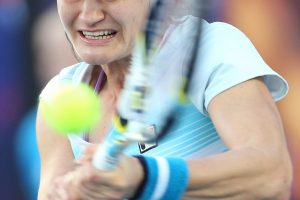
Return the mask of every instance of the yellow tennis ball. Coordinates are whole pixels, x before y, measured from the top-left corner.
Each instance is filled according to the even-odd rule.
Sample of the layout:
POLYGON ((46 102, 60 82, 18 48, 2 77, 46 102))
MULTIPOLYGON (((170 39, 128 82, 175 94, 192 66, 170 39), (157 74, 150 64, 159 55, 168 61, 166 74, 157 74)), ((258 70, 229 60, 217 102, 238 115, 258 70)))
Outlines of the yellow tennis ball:
POLYGON ((44 116, 45 120, 51 127, 57 131, 62 134, 80 134, 88 131, 93 128, 100 119, 102 113, 101 111, 102 107, 99 96, 95 94, 92 88, 86 84, 83 83, 79 84, 75 84, 71 82, 67 82, 60 85, 53 90, 49 97, 40 99, 40 107, 41 111, 44 116))

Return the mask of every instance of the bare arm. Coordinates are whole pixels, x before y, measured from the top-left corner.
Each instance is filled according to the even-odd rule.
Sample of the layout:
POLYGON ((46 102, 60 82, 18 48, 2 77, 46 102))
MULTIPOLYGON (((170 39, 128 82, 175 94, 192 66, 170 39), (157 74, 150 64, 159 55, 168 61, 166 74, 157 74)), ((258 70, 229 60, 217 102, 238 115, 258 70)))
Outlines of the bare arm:
POLYGON ((41 161, 41 174, 39 191, 38 198, 39 200, 43 200, 47 199, 47 193, 53 182, 56 178, 60 176, 73 169, 73 156, 69 142, 66 136, 62 136, 57 134, 51 129, 47 125, 44 121, 39 111, 38 110, 36 130, 37 128, 37 139, 38 145, 41 161))
POLYGON ((188 189, 185 195, 185 199, 228 199, 232 200, 237 199, 249 200, 268 199, 288 199, 291 180, 291 165, 285 142, 284 133, 280 117, 275 104, 262 80, 254 79, 238 85, 220 94, 213 99, 208 108, 209 113, 220 135, 230 149, 228 152, 198 160, 189 161, 190 175, 190 180, 188 189))

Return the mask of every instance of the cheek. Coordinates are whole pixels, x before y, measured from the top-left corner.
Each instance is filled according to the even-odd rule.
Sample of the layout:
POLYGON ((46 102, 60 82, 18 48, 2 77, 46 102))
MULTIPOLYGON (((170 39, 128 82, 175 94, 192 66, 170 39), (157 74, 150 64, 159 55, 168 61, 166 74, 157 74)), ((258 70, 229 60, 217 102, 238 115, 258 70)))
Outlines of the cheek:
POLYGON ((143 30, 145 23, 146 20, 148 15, 148 4, 145 5, 145 4, 146 3, 142 4, 134 10, 136 11, 134 12, 131 13, 131 19, 127 21, 131 22, 130 23, 131 29, 137 32, 143 30))
MULTIPOLYGON (((123 21, 124 27, 123 25, 124 36, 126 39, 128 43, 129 49, 133 49, 137 34, 141 31, 143 30, 146 17, 147 17, 148 7, 148 3, 145 3, 146 1, 137 0, 140 1, 136 3, 132 3, 130 8, 127 9, 132 11, 131 12, 127 12, 119 19, 123 21), (131 8, 136 8, 134 9, 131 8)), ((131 0, 134 1, 136 0, 131 0)))
POLYGON ((67 6, 62 3, 59 3, 59 0, 58 2, 58 13, 61 21, 64 27, 65 31, 68 31, 69 27, 71 26, 72 20, 74 17, 74 9, 71 8, 67 6))

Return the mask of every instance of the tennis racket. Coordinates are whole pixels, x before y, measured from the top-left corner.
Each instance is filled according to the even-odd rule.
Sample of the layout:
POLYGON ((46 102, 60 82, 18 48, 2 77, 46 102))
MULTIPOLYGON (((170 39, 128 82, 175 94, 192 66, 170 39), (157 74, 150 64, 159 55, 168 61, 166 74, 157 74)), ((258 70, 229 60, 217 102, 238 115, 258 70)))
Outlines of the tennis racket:
POLYGON ((129 144, 140 142, 150 142, 163 136, 173 124, 174 118, 180 111, 182 107, 186 102, 192 76, 196 63, 200 46, 201 20, 192 23, 186 22, 189 14, 199 18, 202 18, 208 7, 208 0, 152 0, 152 6, 144 30, 138 34, 131 64, 117 107, 118 114, 113 119, 113 126, 104 143, 99 146, 94 155, 93 160, 93 165, 100 170, 113 170, 118 163, 120 155, 129 144), (187 23, 190 27, 189 31, 180 31, 180 25, 187 23), (149 133, 149 125, 155 125, 156 133, 155 135, 149 133), (183 49, 172 49, 181 41, 184 40, 183 49), (170 59, 177 61, 174 63, 170 62, 170 59), (179 61, 177 54, 181 55, 179 61))

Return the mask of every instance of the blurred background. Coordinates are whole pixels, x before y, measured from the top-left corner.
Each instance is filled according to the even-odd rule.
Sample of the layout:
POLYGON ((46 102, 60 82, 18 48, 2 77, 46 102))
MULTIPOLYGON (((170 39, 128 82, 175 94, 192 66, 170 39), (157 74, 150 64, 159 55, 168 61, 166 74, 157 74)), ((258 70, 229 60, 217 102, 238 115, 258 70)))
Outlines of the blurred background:
MULTIPOLYGON (((39 172, 39 160, 35 138, 35 119, 37 96, 48 80, 56 74, 61 68, 72 64, 76 62, 66 39, 57 14, 55 1, 51 0, 0 0, 0 56, 1 60, 0 67, 0 193, 1 199, 10 200, 35 200, 37 191, 39 172)), ((291 200, 300 200, 300 194, 300 171, 300 127, 299 123, 300 115, 300 37, 300 0, 274 0, 270 1, 260 0, 243 1, 239 0, 211 0, 213 9, 207 19, 209 21, 224 21, 237 27, 249 37, 268 64, 286 78, 290 85, 290 91, 287 97, 280 101, 278 105, 281 112, 285 127, 289 150, 292 157, 294 169, 294 179, 291 200)))

